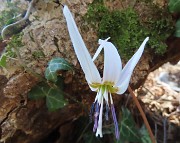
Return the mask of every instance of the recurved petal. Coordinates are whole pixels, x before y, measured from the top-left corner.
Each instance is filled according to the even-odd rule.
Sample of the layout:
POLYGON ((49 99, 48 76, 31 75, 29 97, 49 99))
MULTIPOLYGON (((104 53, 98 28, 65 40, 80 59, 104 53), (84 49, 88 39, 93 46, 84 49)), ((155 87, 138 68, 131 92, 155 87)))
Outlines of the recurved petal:
POLYGON ((117 87, 118 89, 119 90, 115 93, 119 94, 123 94, 127 89, 129 84, 130 78, 129 76, 128 78, 127 78, 117 87))
POLYGON ((103 43, 103 41, 107 41, 111 38, 109 36, 107 39, 103 40, 99 39, 99 43, 100 45, 97 50, 93 57, 93 61, 97 58, 101 51, 103 47, 102 41, 103 43))
POLYGON ((119 55, 117 50, 115 46, 110 42, 103 41, 102 44, 102 45, 104 48, 104 65, 103 78, 103 82, 111 82, 115 84, 116 84, 118 80, 122 69, 122 65, 120 55, 119 55))
POLYGON ((141 56, 144 50, 145 45, 146 43, 149 39, 149 37, 147 37, 143 42, 140 47, 137 51, 128 62, 123 69, 121 73, 118 81, 116 85, 118 86, 119 90, 117 93, 120 94, 122 94, 127 90, 131 76, 133 71, 141 56))
POLYGON ((63 14, 64 14, 66 20, 69 33, 70 37, 72 41, 75 52, 82 68, 84 73, 85 73, 86 81, 87 79, 88 83, 99 83, 101 82, 101 78, 96 66, 95 65, 93 62, 91 57, 79 32, 75 22, 71 13, 67 6, 65 5, 63 10, 63 14))

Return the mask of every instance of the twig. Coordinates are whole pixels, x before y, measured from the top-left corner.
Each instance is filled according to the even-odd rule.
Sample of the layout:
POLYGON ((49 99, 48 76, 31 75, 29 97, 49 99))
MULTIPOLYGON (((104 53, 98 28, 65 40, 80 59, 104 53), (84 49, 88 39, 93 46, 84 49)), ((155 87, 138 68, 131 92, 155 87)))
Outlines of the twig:
POLYGON ((27 11, 24 17, 25 18, 23 18, 20 20, 14 23, 10 24, 6 26, 2 29, 1 34, 3 40, 6 40, 6 32, 8 29, 17 25, 24 21, 26 21, 29 17, 31 10, 33 6, 33 4, 35 0, 32 0, 29 4, 27 11))
POLYGON ((163 120, 163 130, 164 132, 163 143, 167 143, 167 134, 166 136, 167 132, 166 126, 167 124, 167 120, 166 116, 163 120))
POLYGON ((155 123, 155 137, 157 140, 157 129, 158 131, 157 127, 157 123, 155 123))
POLYGON ((148 91, 151 95, 155 96, 150 90, 143 85, 142 87, 148 91))
POLYGON ((146 127, 149 133, 152 143, 156 143, 156 141, 151 129, 151 128, 148 122, 145 114, 144 111, 143 111, 141 106, 135 95, 132 90, 130 86, 128 86, 128 90, 132 96, 133 99, 142 117, 146 127))

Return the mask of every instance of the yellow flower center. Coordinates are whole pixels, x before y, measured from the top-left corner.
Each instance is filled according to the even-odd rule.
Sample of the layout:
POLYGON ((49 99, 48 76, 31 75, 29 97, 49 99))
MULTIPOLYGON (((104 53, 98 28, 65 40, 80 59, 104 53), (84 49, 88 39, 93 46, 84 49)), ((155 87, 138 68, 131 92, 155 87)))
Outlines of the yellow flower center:
POLYGON ((118 90, 118 88, 116 87, 114 87, 114 83, 110 82, 104 82, 103 84, 97 83, 93 83, 89 85, 93 88, 101 89, 102 91, 103 94, 105 90, 105 88, 108 92, 112 93, 116 93, 118 90))

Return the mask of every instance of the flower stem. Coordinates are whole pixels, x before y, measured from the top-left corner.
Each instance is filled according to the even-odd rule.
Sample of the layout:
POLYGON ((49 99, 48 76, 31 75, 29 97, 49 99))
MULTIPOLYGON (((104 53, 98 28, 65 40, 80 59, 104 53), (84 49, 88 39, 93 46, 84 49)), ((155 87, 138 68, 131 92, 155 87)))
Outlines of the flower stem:
POLYGON ((146 127, 149 133, 152 143, 156 143, 156 141, 151 129, 150 125, 149 124, 145 114, 144 111, 143 111, 141 106, 135 95, 132 90, 130 86, 128 86, 128 90, 132 96, 133 99, 142 117, 146 127))

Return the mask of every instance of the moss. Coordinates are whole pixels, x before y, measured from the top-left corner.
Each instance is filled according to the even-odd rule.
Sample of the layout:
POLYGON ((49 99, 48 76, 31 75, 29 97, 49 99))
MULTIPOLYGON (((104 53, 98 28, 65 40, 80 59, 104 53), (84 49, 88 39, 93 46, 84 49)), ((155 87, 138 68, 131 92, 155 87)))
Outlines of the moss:
POLYGON ((13 35, 11 39, 8 43, 6 47, 6 51, 10 57, 16 57, 16 55, 14 49, 18 49, 17 50, 21 47, 24 46, 22 42, 22 33, 18 33, 20 34, 13 35))
POLYGON ((153 9, 154 12, 153 12, 152 16, 147 19, 143 24, 148 30, 149 28, 151 39, 153 39, 149 41, 149 44, 151 47, 155 52, 156 53, 162 55, 166 50, 167 46, 165 42, 168 37, 174 32, 174 22, 173 22, 171 14, 166 10, 168 9, 162 9, 155 5, 150 5, 151 9, 153 9))
MULTIPOLYGON (((126 60, 130 58, 133 54, 139 47, 143 40, 149 35, 150 39, 148 43, 148 47, 150 47, 157 54, 163 54, 166 50, 167 46, 164 42, 169 34, 172 30, 173 29, 172 24, 168 18, 164 17, 158 20, 154 18, 149 18, 146 22, 142 23, 139 18, 139 16, 135 10, 131 8, 129 8, 122 10, 115 10, 111 11, 101 3, 95 3, 91 4, 85 17, 86 20, 93 26, 97 29, 98 35, 99 38, 104 39, 108 37, 111 37, 111 42, 113 42, 118 49, 122 57, 126 60)), ((161 11, 158 11, 158 13, 161 17, 161 11)))
POLYGON ((32 54, 35 59, 37 59, 45 57, 44 53, 43 52, 39 50, 40 51, 34 51, 32 54))

